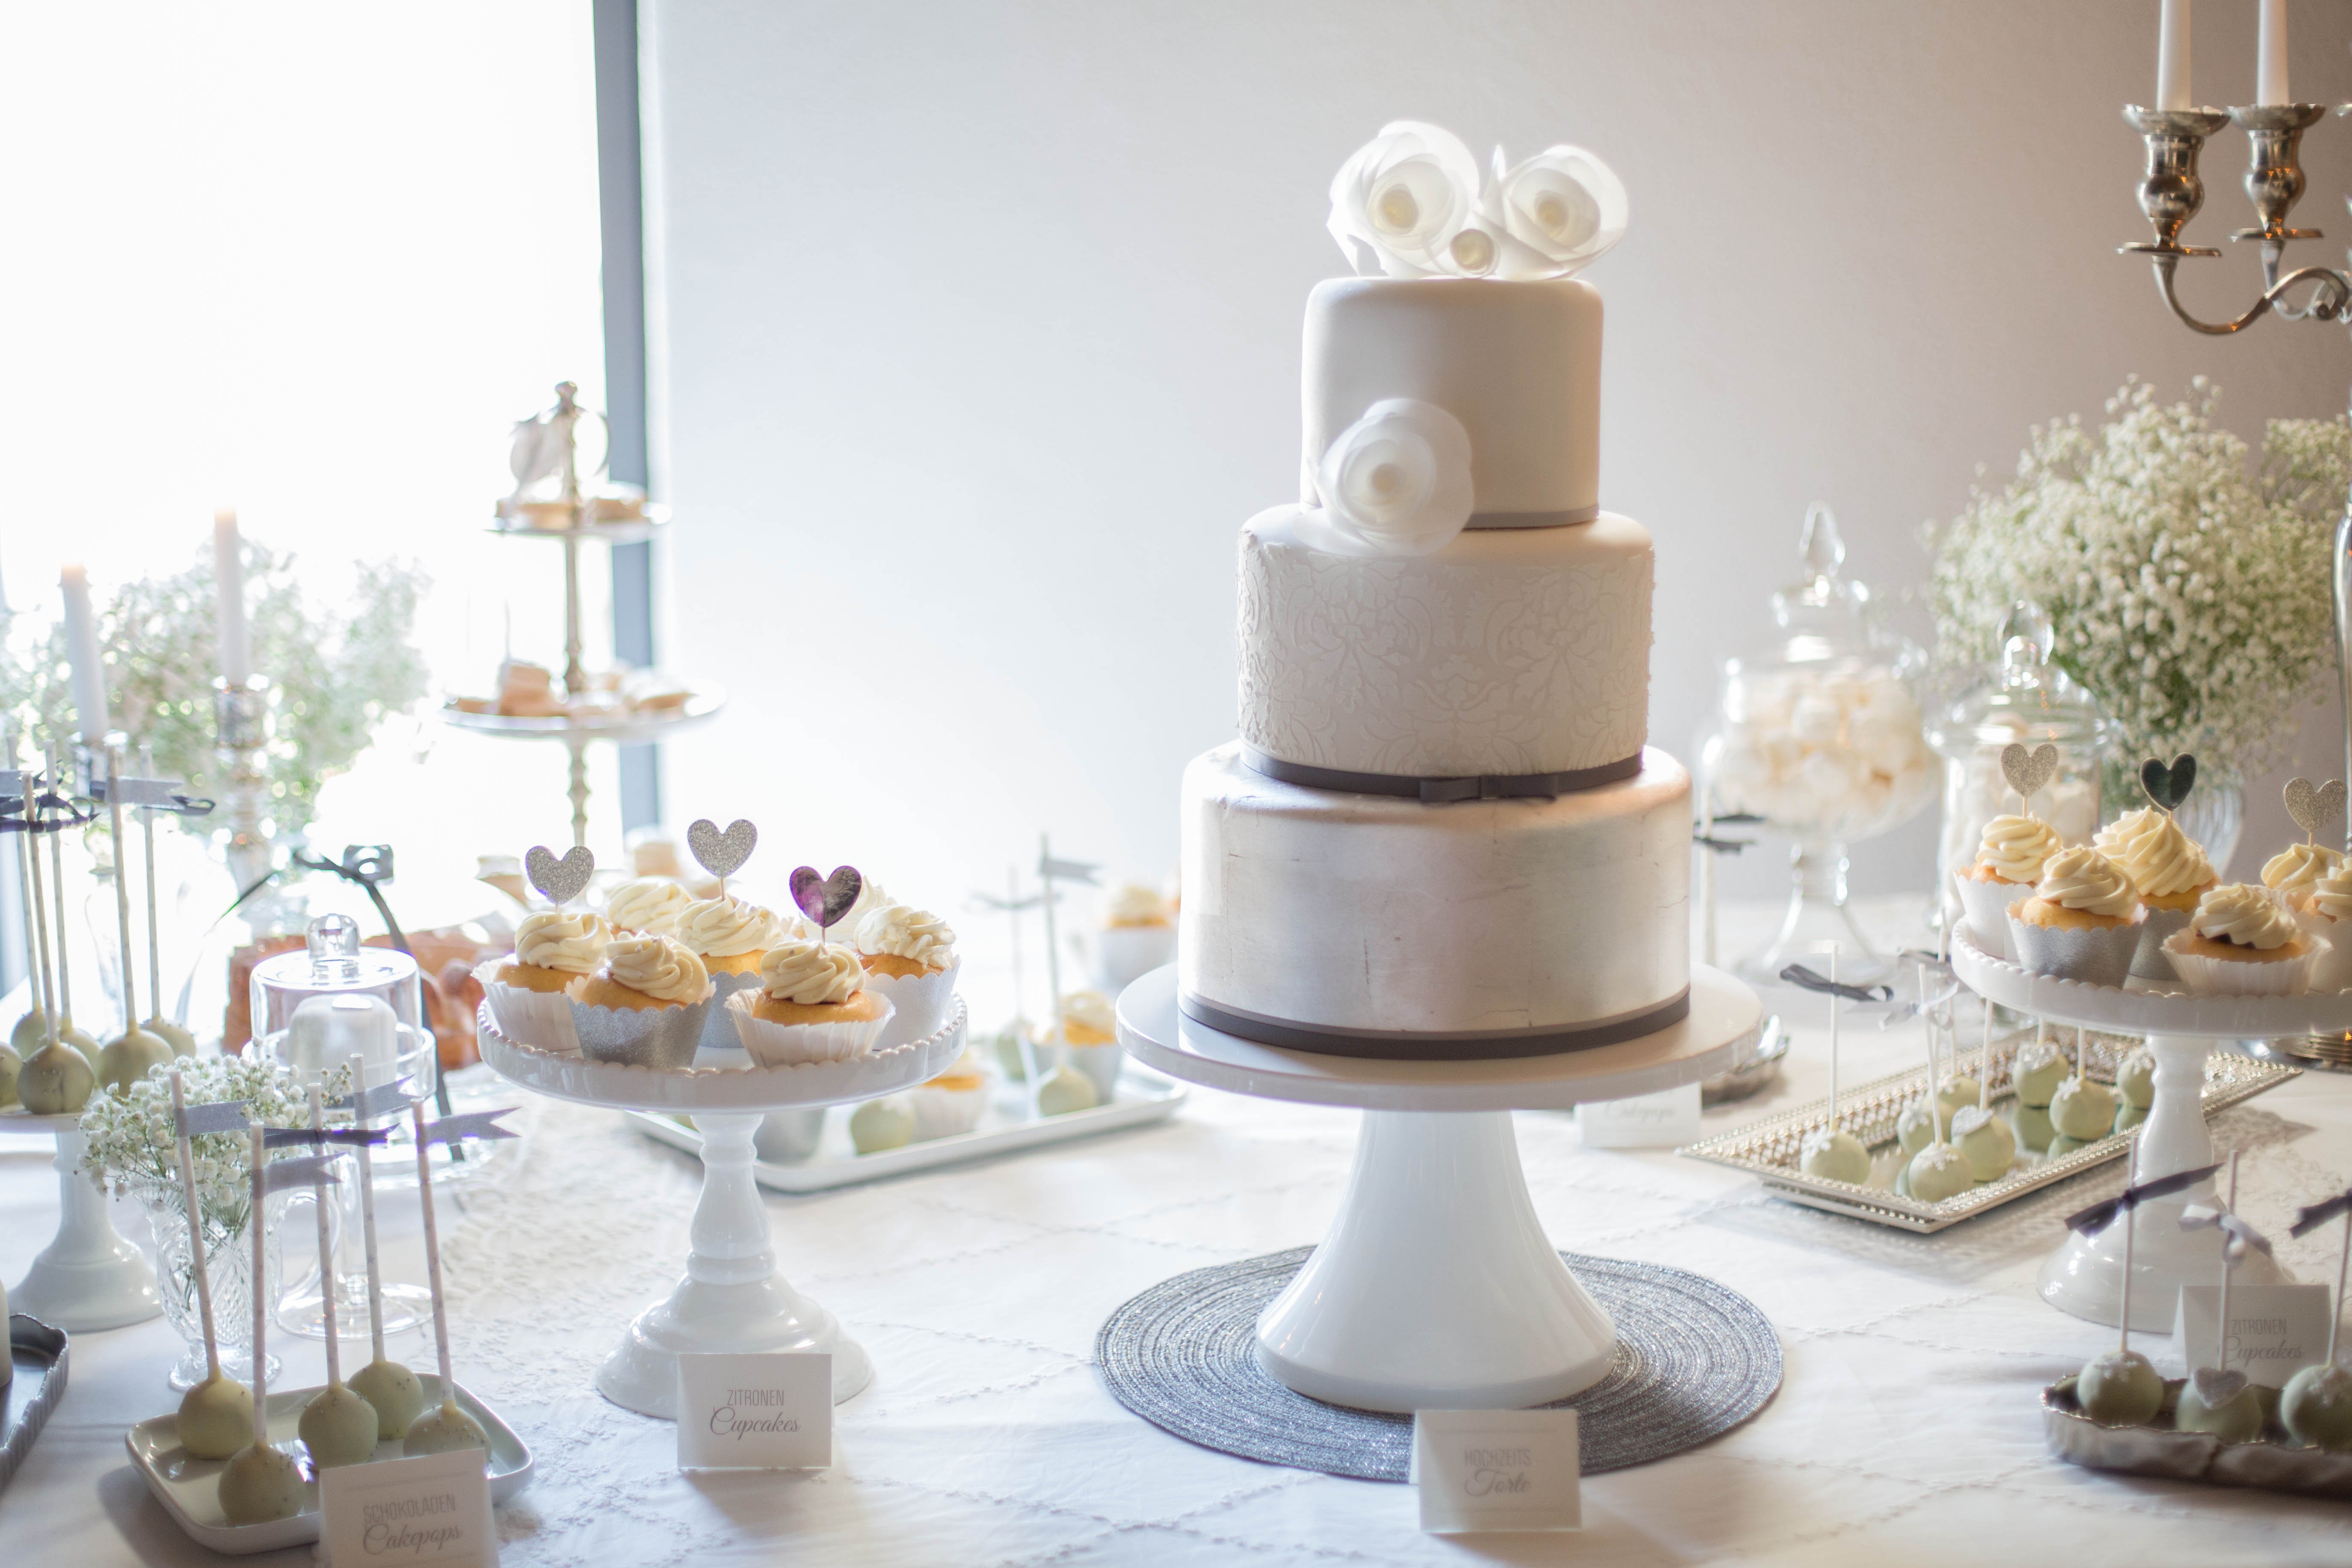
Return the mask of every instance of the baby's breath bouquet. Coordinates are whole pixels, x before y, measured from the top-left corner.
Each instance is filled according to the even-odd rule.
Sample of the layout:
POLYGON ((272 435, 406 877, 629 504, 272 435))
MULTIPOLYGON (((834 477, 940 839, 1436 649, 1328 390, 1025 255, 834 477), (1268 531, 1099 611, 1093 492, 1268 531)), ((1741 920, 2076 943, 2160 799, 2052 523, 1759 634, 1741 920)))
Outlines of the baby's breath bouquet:
POLYGON ((2259 469, 2250 469, 2246 443, 2211 424, 2219 391, 2199 377, 2187 402, 2160 406, 2150 385, 2130 380, 2106 405, 2109 421, 2094 433, 2074 417, 2033 430, 2012 482, 1996 492, 1979 489, 1959 518, 1929 534, 1937 553, 1932 587, 1941 659, 1997 660, 1996 632, 2012 604, 2032 599, 2049 615, 2056 631, 2055 662, 2088 689, 2122 727, 2111 763, 2193 751, 2220 781, 2235 784, 2269 763, 2312 679, 2334 659, 2328 562, 2332 531, 2352 478, 2352 426, 2344 419, 2269 421, 2259 469))

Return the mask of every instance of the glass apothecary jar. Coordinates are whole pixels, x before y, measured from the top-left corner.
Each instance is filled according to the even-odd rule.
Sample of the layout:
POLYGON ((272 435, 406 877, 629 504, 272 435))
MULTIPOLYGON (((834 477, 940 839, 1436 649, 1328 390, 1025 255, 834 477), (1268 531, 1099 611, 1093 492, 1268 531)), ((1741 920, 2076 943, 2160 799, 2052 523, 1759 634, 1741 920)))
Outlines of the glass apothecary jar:
POLYGON ((2102 711, 2095 697, 2051 660, 2056 636, 2048 616, 2031 601, 2019 601, 2000 628, 2000 659, 1931 717, 1926 739, 1944 761, 1943 818, 1938 842, 1937 909, 1944 926, 1962 916, 1952 875, 1974 863, 1985 824, 1996 816, 2019 812, 2022 805, 2004 776, 2000 757, 2009 744, 2057 746, 2059 765, 2050 784, 2035 795, 2032 808, 2067 844, 2087 843, 2101 824, 2101 763, 2119 727, 2102 711))
POLYGON ((1937 771, 1913 688, 1925 661, 1917 647, 1879 624, 1868 587, 1842 574, 1844 549, 1830 508, 1817 504, 1809 510, 1799 544, 1804 577, 1770 596, 1778 638, 1766 648, 1723 664, 1717 729, 1702 748, 1703 826, 1730 814, 1748 815, 1769 833, 1791 840, 1792 885, 1787 912, 1772 942, 1735 966, 1745 978, 1769 983, 1785 964, 1835 942, 1842 951, 1842 976, 1872 979, 1885 967, 1846 909, 1848 849, 1852 844, 1885 832, 1919 812, 1937 793, 1937 771))

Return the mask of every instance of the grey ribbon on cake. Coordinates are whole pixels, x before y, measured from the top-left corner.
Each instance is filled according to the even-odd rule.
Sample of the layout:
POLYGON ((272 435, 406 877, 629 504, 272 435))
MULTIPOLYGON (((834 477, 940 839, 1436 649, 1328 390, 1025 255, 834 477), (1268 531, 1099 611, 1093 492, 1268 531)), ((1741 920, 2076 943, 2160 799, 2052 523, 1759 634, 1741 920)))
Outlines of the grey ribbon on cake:
POLYGON ((1553 798, 1638 776, 1642 766, 1642 752, 1594 768, 1513 775, 1488 774, 1454 777, 1426 777, 1330 769, 1285 761, 1244 746, 1244 756, 1254 770, 1271 778, 1306 787, 1348 793, 1417 797, 1426 805, 1511 798, 1553 798))
POLYGON ((1442 1061, 1517 1058, 1565 1053, 1641 1038, 1686 1018, 1691 1006, 1688 985, 1664 1002, 1620 1015, 1566 1026, 1458 1032, 1388 1031, 1334 1027, 1271 1017, 1215 1003, 1190 990, 1180 991, 1177 1005, 1185 1016, 1215 1031, 1279 1047, 1362 1059, 1442 1061))

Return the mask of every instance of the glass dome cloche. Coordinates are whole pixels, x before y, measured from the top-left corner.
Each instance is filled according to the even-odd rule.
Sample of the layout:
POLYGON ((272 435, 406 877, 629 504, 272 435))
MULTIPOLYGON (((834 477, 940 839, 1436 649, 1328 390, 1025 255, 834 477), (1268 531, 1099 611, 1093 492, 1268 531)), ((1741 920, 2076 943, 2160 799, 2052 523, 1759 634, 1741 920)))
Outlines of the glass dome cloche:
POLYGON ((1791 840, 1792 889, 1780 929, 1765 948, 1734 965, 1745 978, 1772 982, 1785 964, 1836 942, 1845 979, 1874 979, 1887 968, 1846 908, 1848 847, 1887 831, 1916 815, 1935 796, 1937 773, 1913 687, 1925 664, 1920 649, 1880 624, 1868 586, 1843 575, 1844 549, 1832 510, 1817 502, 1807 513, 1799 544, 1804 577, 1770 596, 1778 639, 1761 651, 1723 663, 1717 731, 1702 744, 1703 823, 1745 815, 1769 833, 1791 840))
POLYGON ((2056 632, 2048 616, 2034 603, 2020 600, 2000 627, 2000 660, 1933 715, 1927 731, 1927 742, 1944 758, 1943 816, 1937 854, 1938 915, 1946 929, 1961 913, 1951 876, 1975 862, 1984 825, 1994 816, 2021 809, 2002 771, 2000 753, 2009 744, 2057 747, 2057 773, 2034 799, 2033 809, 2067 845, 2088 842, 2102 823, 2101 763, 2118 730, 2091 693, 2052 661, 2056 632))

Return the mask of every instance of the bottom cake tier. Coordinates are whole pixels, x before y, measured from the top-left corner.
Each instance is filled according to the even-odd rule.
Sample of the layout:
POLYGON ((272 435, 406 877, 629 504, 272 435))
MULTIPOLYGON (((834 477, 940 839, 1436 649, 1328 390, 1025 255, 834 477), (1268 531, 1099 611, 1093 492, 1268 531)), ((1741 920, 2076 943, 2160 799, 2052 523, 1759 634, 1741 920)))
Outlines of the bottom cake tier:
POLYGON ((1688 1010, 1689 774, 1666 752, 1645 748, 1636 777, 1558 796, 1425 804, 1416 798, 1307 788, 1259 773, 1235 742, 1194 759, 1182 786, 1182 890, 1178 962, 1179 1002, 1186 1015, 1216 1029, 1269 1044, 1349 1056, 1433 1059, 1547 1054, 1633 1038, 1674 1023, 1688 1010))

